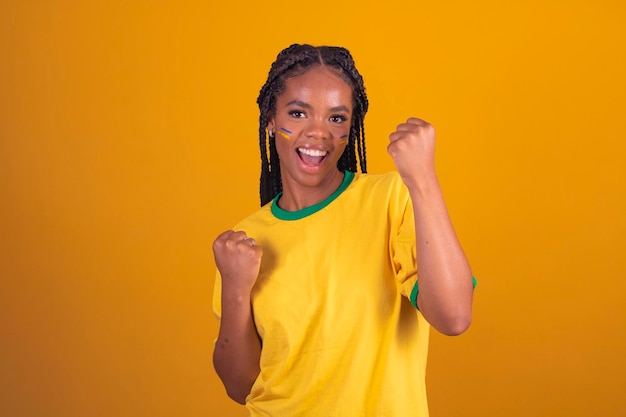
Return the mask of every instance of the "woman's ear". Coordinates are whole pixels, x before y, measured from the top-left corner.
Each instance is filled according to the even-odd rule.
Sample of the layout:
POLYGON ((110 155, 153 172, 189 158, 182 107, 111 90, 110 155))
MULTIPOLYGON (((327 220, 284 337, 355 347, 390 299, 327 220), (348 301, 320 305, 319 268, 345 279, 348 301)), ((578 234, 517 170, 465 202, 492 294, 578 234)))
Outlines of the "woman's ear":
MULTIPOLYGON (((275 125, 273 116, 269 115, 271 116, 268 116, 268 120, 266 128, 269 131, 267 132, 274 133, 275 131, 275 125)), ((273 136, 273 133, 272 135, 269 136, 273 136)))

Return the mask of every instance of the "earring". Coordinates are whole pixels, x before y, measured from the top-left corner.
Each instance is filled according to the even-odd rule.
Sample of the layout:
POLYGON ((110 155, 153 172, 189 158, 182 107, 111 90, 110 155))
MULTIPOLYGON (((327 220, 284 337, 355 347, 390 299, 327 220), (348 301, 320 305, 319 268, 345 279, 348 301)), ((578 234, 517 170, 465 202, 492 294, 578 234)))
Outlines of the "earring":
POLYGON ((268 130, 268 133, 269 137, 274 137, 274 132, 272 130, 268 130))

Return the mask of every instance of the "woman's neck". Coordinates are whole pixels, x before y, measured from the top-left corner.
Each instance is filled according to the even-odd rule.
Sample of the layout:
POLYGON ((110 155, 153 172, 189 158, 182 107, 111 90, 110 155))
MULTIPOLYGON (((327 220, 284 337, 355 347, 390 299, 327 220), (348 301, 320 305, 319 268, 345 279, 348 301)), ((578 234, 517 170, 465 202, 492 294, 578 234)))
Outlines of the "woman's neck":
POLYGON ((303 185, 293 180, 283 179, 283 193, 278 202, 279 207, 284 210, 292 212, 301 210, 319 203, 323 201, 333 194, 340 186, 344 178, 344 173, 338 170, 334 170, 318 184, 313 186, 309 186, 303 185))

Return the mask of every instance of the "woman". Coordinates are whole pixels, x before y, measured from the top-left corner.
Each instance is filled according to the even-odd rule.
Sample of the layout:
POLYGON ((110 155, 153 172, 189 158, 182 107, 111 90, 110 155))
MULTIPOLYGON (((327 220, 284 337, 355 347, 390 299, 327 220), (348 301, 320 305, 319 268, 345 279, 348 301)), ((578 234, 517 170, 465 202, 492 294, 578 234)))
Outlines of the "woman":
POLYGON ((435 130, 422 119, 410 118, 389 135, 388 151, 398 171, 380 175, 367 174, 363 121, 368 105, 363 81, 349 52, 345 48, 294 44, 280 52, 257 99, 260 108, 261 188, 261 209, 215 239, 213 248, 218 271, 214 296, 214 311, 220 319, 220 329, 214 352, 214 365, 230 397, 247 406, 252 416, 427 416, 425 366, 430 325, 447 336, 465 332, 471 321, 473 282, 471 271, 450 221, 434 168, 435 130))

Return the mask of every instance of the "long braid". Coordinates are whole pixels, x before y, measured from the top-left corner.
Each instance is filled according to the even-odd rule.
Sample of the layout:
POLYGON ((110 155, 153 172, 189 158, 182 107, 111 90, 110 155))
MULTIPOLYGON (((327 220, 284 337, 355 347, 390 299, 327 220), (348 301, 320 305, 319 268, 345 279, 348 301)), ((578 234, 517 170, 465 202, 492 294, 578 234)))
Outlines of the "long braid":
POLYGON ((360 164, 361 170, 364 174, 365 173, 367 172, 366 149, 365 140, 364 125, 363 120, 361 120, 360 133, 361 131, 360 140, 358 146, 360 164))
MULTIPOLYGON (((271 169, 269 164, 269 160, 267 152, 267 143, 266 132, 265 134, 266 129, 264 127, 259 129, 260 144, 261 166, 260 191, 260 195, 262 196, 271 194, 271 189, 267 188, 270 183, 271 173, 271 169)), ((261 111, 260 126, 264 126, 267 124, 265 115, 264 117, 261 111)))
POLYGON ((327 46, 314 47, 306 44, 293 44, 280 52, 270 69, 266 82, 261 89, 257 101, 260 110, 259 125, 259 139, 261 162, 260 193, 261 205, 268 203, 282 190, 279 159, 275 144, 275 137, 266 134, 266 130, 269 116, 275 112, 276 101, 278 96, 284 91, 286 79, 303 73, 311 67, 321 65, 334 69, 339 77, 352 87, 353 95, 353 113, 348 143, 344 152, 337 163, 337 169, 357 172, 357 154, 361 172, 367 172, 366 165, 364 122, 364 117, 368 109, 368 102, 362 77, 357 70, 350 52, 346 48, 327 46))
POLYGON ((278 152, 277 152, 275 144, 275 136, 271 136, 269 141, 270 155, 270 164, 272 168, 272 175, 270 189, 272 198, 282 191, 282 183, 280 167, 278 152))

